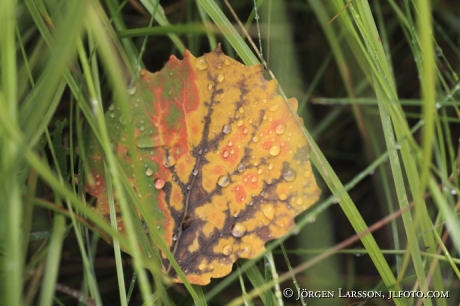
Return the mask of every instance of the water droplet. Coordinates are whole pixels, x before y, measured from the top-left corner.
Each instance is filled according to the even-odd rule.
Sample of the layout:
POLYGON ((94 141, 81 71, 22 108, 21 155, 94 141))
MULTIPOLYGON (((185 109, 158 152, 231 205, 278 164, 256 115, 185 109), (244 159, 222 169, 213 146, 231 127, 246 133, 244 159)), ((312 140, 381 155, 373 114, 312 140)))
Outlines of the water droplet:
POLYGON ((275 129, 275 131, 278 135, 282 135, 285 131, 286 129, 286 125, 285 125, 281 123, 282 124, 278 124, 275 129))
POLYGON ((208 90, 212 90, 213 86, 212 84, 208 84, 207 87, 208 90))
POLYGON ((222 253, 227 256, 228 256, 232 253, 233 249, 231 245, 229 244, 228 244, 224 246, 223 249, 222 253))
POLYGON ((165 167, 169 168, 175 165, 176 163, 176 159, 171 155, 167 155, 166 158, 163 163, 165 167))
POLYGON ((226 149, 223 153, 223 157, 226 158, 229 156, 229 153, 226 149))
POLYGON ((246 234, 247 228, 244 224, 240 223, 235 223, 232 229, 232 234, 233 236, 238 238, 242 237, 246 234))
POLYGON ((219 83, 224 82, 222 81, 226 78, 222 75, 220 73, 217 77, 217 80, 219 83))
POLYGON ((312 171, 308 170, 304 172, 304 177, 309 178, 311 176, 311 172, 312 171))
POLYGON ((194 169, 192 173, 193 176, 196 176, 198 174, 198 170, 196 169, 194 169))
POLYGON ((275 156, 279 155, 281 148, 280 146, 275 144, 276 145, 272 145, 269 150, 270 155, 275 156))
POLYGON ((257 178, 258 177, 254 176, 251 178, 251 182, 255 183, 256 181, 257 183, 257 178))
POLYGON ((241 247, 240 245, 239 255, 241 258, 245 258, 249 257, 251 251, 251 247, 248 245, 242 245, 241 247))
POLYGON ((112 111, 115 109, 114 103, 113 105, 112 103, 109 107, 109 110, 112 111))
POLYGON ((225 134, 229 134, 231 131, 232 130, 230 125, 227 124, 222 127, 222 132, 225 134))
POLYGON ((133 87, 128 88, 128 94, 130 95, 134 95, 136 93, 137 89, 134 85, 133 87))
POLYGON ((165 183, 165 181, 160 178, 156 178, 154 181, 154 185, 156 189, 162 189, 164 187, 165 183))
POLYGON ((111 118, 114 118, 115 117, 115 113, 111 112, 110 115, 111 118))
POLYGON ((258 169, 257 173, 260 174, 261 174, 263 173, 263 169, 259 168, 261 169, 258 169))
POLYGON ((238 212, 235 212, 233 215, 234 218, 237 218, 239 214, 238 212))
POLYGON ((151 168, 147 168, 145 171, 145 174, 148 176, 152 176, 153 174, 153 170, 151 168))
POLYGON ((246 167, 244 164, 240 163, 239 165, 238 163, 237 169, 239 173, 240 171, 240 173, 244 171, 245 171, 246 167))
POLYGON ((296 202, 298 205, 304 204, 303 203, 303 199, 299 197, 296 202))
POLYGON ((257 136, 254 136, 252 139, 253 142, 256 143, 260 140, 259 139, 257 136))
POLYGON ((269 107, 269 109, 270 111, 275 112, 279 109, 279 105, 277 104, 275 104, 269 107))
POLYGON ((229 147, 233 146, 233 143, 230 139, 227 144, 229 147))
POLYGON ((240 113, 244 113, 244 108, 243 107, 239 107, 239 111, 240 113))
POLYGON ((231 64, 229 60, 227 58, 224 62, 224 64, 228 66, 229 65, 231 64))
POLYGON ((96 185, 99 186, 101 185, 101 181, 96 181, 96 185))
POLYGON ((274 167, 275 166, 271 163, 269 163, 268 168, 268 170, 272 170, 274 167))
POLYGON ((279 195, 279 199, 283 201, 287 199, 287 195, 283 193, 282 193, 280 194, 279 195))
POLYGON ((268 204, 263 207, 263 214, 271 221, 273 220, 275 216, 276 210, 275 206, 272 204, 268 204))
POLYGON ((287 170, 282 174, 284 179, 289 182, 294 180, 296 177, 296 172, 294 170, 290 169, 287 170))
POLYGON ((253 206, 254 205, 254 201, 250 201, 249 204, 249 206, 253 206))
POLYGON ((223 175, 218 178, 217 183, 219 186, 224 187, 228 186, 230 183, 230 179, 228 175, 223 175))
POLYGON ((236 125, 239 127, 243 125, 244 121, 243 123, 243 120, 239 120, 236 125))
POLYGON ((129 123, 132 122, 132 118, 133 119, 131 114, 122 114, 119 118, 119 122, 124 125, 129 123))
POLYGON ((201 263, 198 267, 199 270, 202 271, 208 266, 204 263, 201 263))
POLYGON ((172 237, 173 242, 174 241, 177 241, 178 239, 177 233, 176 235, 175 233, 172 237))
POLYGON ((195 64, 196 68, 198 68, 200 70, 206 70, 209 66, 207 61, 202 57, 196 59, 195 64))
POLYGON ((248 133, 248 129, 246 126, 243 130, 243 134, 247 134, 248 133))

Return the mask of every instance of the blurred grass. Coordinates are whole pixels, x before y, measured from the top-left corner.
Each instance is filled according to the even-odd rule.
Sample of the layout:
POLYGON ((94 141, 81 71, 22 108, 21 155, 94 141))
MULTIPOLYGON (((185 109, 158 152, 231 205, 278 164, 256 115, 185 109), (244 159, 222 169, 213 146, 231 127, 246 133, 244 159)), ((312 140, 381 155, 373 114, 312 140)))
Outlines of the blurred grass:
MULTIPOLYGON (((121 210, 135 216, 133 202, 141 212, 147 209, 129 186, 111 151, 103 116, 105 108, 114 100, 123 111, 129 109, 127 90, 141 67, 158 70, 171 53, 182 54, 186 47, 197 55, 214 49, 217 42, 222 42, 225 50, 249 66, 260 62, 246 36, 223 1, 100 1, 25 0, 0 2, 0 148, 0 305, 41 305, 66 304, 117 305, 260 303, 270 305, 293 302, 280 296, 283 288, 304 288, 310 290, 417 290, 449 290, 450 299, 393 299, 395 305, 457 305, 460 298, 460 273, 458 269, 460 247, 459 194, 460 151, 459 146, 459 83, 460 53, 458 49, 460 9, 454 0, 404 2, 317 0, 284 2, 267 0, 256 2, 259 19, 255 19, 254 1, 234 1, 230 3, 256 45, 261 36, 264 59, 286 95, 298 97, 306 135, 312 146, 311 156, 323 191, 323 200, 298 218, 295 239, 287 237, 269 244, 268 255, 261 260, 240 261, 232 274, 205 287, 172 285, 164 279, 158 267, 158 249, 166 248, 155 229, 149 229, 156 246, 152 246, 145 238, 143 226, 136 218, 125 218, 126 237, 120 235, 86 204, 87 198, 81 189, 87 177, 84 149, 87 133, 94 133, 104 149, 107 173, 117 191, 121 210), (378 231, 368 234, 367 227, 400 210, 405 210, 378 231), (80 215, 95 224, 114 240, 114 250, 101 241, 99 234, 80 215), (358 233, 360 240, 339 250, 332 247, 358 233), (130 250, 130 260, 119 249, 130 250), (134 290, 129 297, 127 291, 128 286, 134 290)), ((349 305, 358 299, 308 299, 301 303, 349 305)), ((375 299, 369 303, 383 305, 383 301, 375 299)), ((142 165, 135 165, 135 171, 141 173, 142 165)))

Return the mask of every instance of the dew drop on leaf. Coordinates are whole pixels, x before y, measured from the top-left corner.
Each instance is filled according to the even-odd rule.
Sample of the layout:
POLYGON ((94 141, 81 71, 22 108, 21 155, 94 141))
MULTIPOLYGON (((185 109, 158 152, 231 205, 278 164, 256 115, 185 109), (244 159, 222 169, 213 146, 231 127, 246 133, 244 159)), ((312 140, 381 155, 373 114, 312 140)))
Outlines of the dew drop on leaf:
POLYGON ((153 170, 151 168, 147 168, 145 171, 145 174, 148 176, 152 176, 153 174, 153 170))
POLYGON ((242 121, 244 120, 239 120, 236 124, 238 127, 242 126, 244 122, 242 121))
POLYGON ((244 113, 244 108, 242 107, 240 107, 239 110, 240 113, 244 113))
POLYGON ((275 206, 272 204, 268 204, 263 207, 263 214, 271 221, 273 220, 275 216, 276 210, 275 206))
POLYGON ((279 105, 277 104, 275 104, 269 107, 269 109, 270 111, 275 112, 279 109, 279 105))
POLYGON ((238 164, 237 169, 238 173, 239 171, 240 173, 245 171, 246 167, 244 164, 240 163, 241 164, 238 164))
POLYGON ((223 82, 223 81, 225 78, 223 75, 219 74, 217 78, 217 80, 219 83, 223 82))
POLYGON ((173 242, 174 241, 177 241, 178 239, 177 233, 176 235, 175 233, 172 237, 173 242))
POLYGON ((244 245, 240 248, 239 252, 239 256, 243 258, 247 258, 250 254, 251 250, 251 247, 248 245, 244 245))
POLYGON ((259 139, 257 136, 254 136, 252 139, 253 142, 256 143, 260 140, 259 139))
POLYGON ((196 59, 195 64, 196 68, 198 68, 200 70, 206 70, 209 66, 207 61, 202 57, 196 59))
POLYGON ((275 156, 279 155, 281 148, 279 145, 275 144, 276 145, 272 145, 269 150, 270 155, 275 156))
POLYGON ((122 114, 119 118, 120 123, 124 125, 128 124, 128 123, 132 122, 132 118, 133 119, 131 114, 122 114))
POLYGON ((225 134, 229 134, 231 131, 231 126, 227 124, 222 127, 222 132, 225 134))
POLYGON ((223 248, 223 249, 222 253, 227 256, 228 256, 232 253, 233 249, 231 245, 230 244, 226 244, 223 248))
POLYGON ((286 130, 286 126, 285 125, 281 123, 282 124, 278 124, 275 129, 275 131, 278 135, 282 135, 285 131, 286 130))
POLYGON ((134 85, 133 87, 128 88, 128 94, 130 95, 134 95, 136 93, 137 89, 134 85))
POLYGON ((230 183, 230 179, 228 175, 223 175, 218 178, 217 183, 219 186, 224 187, 228 186, 230 183))
POLYGON ((201 263, 198 267, 199 270, 202 271, 208 266, 204 263, 201 263))
POLYGON ((175 165, 176 163, 176 159, 171 155, 167 155, 166 159, 164 161, 164 166, 169 168, 175 165))
POLYGON ((283 173, 282 175, 285 180, 290 182, 294 180, 296 178, 296 174, 294 170, 290 169, 289 169, 284 172, 283 173))
POLYGON ((232 234, 233 236, 238 238, 242 237, 246 234, 247 230, 247 228, 244 224, 240 223, 235 223, 232 229, 232 234))
POLYGON ((287 199, 287 195, 283 193, 281 193, 278 195, 279 199, 283 201, 287 199))
POLYGON ((156 178, 154 181, 154 185, 156 189, 162 189, 164 187, 165 183, 165 181, 160 178, 156 178))

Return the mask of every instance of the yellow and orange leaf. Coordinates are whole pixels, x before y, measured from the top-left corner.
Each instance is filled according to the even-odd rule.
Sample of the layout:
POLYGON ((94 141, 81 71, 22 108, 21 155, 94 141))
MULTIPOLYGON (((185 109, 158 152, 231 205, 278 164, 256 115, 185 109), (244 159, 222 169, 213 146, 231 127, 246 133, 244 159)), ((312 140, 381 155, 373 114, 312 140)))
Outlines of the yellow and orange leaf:
MULTIPOLYGON (((239 258, 254 258, 264 252, 265 242, 284 236, 294 226, 294 217, 315 203, 320 194, 312 172, 309 156, 309 146, 293 113, 282 97, 277 94, 278 84, 276 80, 265 81, 260 65, 248 67, 226 56, 219 48, 197 59, 187 51, 182 62, 173 55, 161 71, 153 74, 143 70, 131 98, 130 114, 122 114, 113 105, 105 116, 115 154, 134 187, 142 180, 150 185, 149 194, 142 196, 156 213, 155 223, 175 258, 191 283, 205 285, 213 278, 222 277, 230 273, 234 262, 239 258), (135 137, 136 155, 140 158, 145 170, 143 177, 133 176, 132 162, 126 143, 127 137, 135 137), (134 135, 128 135, 123 125, 128 122, 134 125, 134 135)), ((108 205, 101 165, 102 153, 93 137, 90 142, 88 155, 96 185, 87 186, 87 191, 98 198, 97 209, 102 215, 108 215, 108 205)), ((178 282, 177 276, 164 256, 163 267, 178 282)), ((297 110, 297 100, 290 99, 291 108, 297 110)))

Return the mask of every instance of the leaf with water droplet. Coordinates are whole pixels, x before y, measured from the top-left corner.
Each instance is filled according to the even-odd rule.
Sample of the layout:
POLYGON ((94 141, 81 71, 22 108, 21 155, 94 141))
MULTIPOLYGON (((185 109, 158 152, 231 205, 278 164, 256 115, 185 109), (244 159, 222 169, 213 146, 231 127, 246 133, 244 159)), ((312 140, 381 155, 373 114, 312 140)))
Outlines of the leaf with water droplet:
MULTIPOLYGON (((131 185, 154 216, 143 216, 143 220, 152 220, 171 252, 191 283, 205 285, 214 277, 222 277, 230 273, 234 262, 239 258, 255 258, 264 252, 265 242, 284 236, 294 225, 294 217, 315 203, 320 194, 313 175, 309 158, 309 146, 298 123, 300 119, 292 110, 297 110, 297 100, 291 99, 287 103, 277 94, 278 84, 276 80, 264 80, 261 65, 247 67, 224 55, 219 48, 197 59, 187 51, 182 62, 173 56, 161 71, 153 74, 141 70, 139 82, 128 91, 131 105, 129 114, 122 114, 119 107, 111 107, 105 118, 114 152, 131 185), (141 163, 143 175, 134 175, 134 162, 141 163), (130 152, 127 147, 130 139, 134 140, 135 152, 130 152)), ((88 154, 94 180, 99 183, 87 187, 87 191, 98 198, 96 210, 102 214, 109 212, 105 185, 102 158, 96 139, 91 137, 88 154)), ((181 281, 163 253, 163 269, 177 281, 181 281)))

